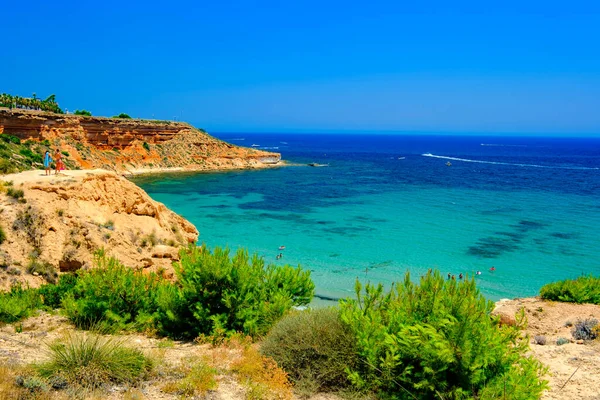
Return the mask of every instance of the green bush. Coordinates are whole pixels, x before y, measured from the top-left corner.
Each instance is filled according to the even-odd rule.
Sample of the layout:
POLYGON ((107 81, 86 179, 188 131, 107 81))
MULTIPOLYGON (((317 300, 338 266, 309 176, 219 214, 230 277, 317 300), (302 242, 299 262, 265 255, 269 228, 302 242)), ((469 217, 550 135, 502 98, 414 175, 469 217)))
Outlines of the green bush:
POLYGON ((131 119, 132 117, 125 113, 120 113, 120 114, 113 117, 114 118, 131 119))
MULTIPOLYGON (((124 266, 114 259, 108 259, 101 254, 96 258, 97 268, 80 272, 72 289, 62 292, 61 303, 68 318, 77 326, 85 329, 96 326, 106 330, 148 330, 178 338, 194 338, 201 334, 221 336, 238 331, 254 336, 265 334, 272 325, 294 305, 309 304, 315 287, 310 278, 310 273, 299 268, 266 266, 260 257, 254 256, 250 261, 247 252, 241 250, 231 259, 228 250, 216 249, 213 255, 204 245, 202 248, 191 247, 181 253, 181 261, 175 268, 179 279, 177 283, 162 280, 154 274, 146 275, 124 266)), ((59 303, 58 299, 52 299, 53 304, 59 303)))
POLYGON ((12 323, 28 317, 37 309, 41 306, 41 299, 38 293, 32 289, 24 289, 20 284, 16 284, 11 287, 10 292, 0 293, 0 322, 8 323, 12 323))
POLYGON ((279 367, 283 368, 294 382, 297 391, 301 392, 306 396, 310 396, 318 392, 325 392, 343 389, 350 386, 346 369, 356 369, 358 362, 357 351, 354 336, 348 327, 341 321, 338 310, 333 307, 292 313, 281 319, 271 330, 261 345, 261 353, 274 359, 279 367))
POLYGON ((341 301, 341 317, 354 331, 361 364, 350 372, 350 379, 359 388, 399 399, 431 399, 435 398, 454 399, 486 399, 509 398, 515 400, 538 399, 548 383, 541 378, 547 369, 538 361, 525 355, 528 349, 528 339, 522 336, 520 330, 524 323, 524 312, 518 315, 516 326, 499 326, 499 318, 490 316, 495 304, 482 297, 472 278, 460 282, 444 279, 438 271, 430 271, 420 279, 420 285, 413 283, 407 273, 404 282, 396 285, 386 294, 381 286, 366 285, 364 292, 358 281, 356 287, 356 300, 341 301))
POLYGON ((73 113, 76 115, 87 116, 92 116, 92 113, 90 111, 84 110, 77 110, 73 113))
POLYGON ((150 147, 148 143, 147 142, 143 142, 143 145, 142 145, 145 150, 150 151, 150 147))
POLYGON ((4 158, 0 159, 0 173, 3 174, 9 174, 15 172, 16 170, 17 169, 12 161, 8 159, 4 158))
POLYGON ((20 144, 21 142, 20 138, 17 137, 12 135, 6 134, 0 134, 0 139, 7 143, 20 144))
POLYGON ((0 244, 4 243, 4 242, 6 239, 6 234, 3 227, 0 224, 0 244))
POLYGON ((170 283, 161 283, 155 274, 145 275, 140 272, 124 266, 114 258, 96 257, 97 268, 79 272, 79 277, 73 287, 64 294, 62 300, 62 305, 67 316, 77 327, 85 329, 96 327, 105 331, 132 330, 141 331, 154 328, 153 314, 156 310, 156 295, 160 284, 166 285, 170 283))
POLYGON ((19 153, 25 157, 30 160, 31 163, 42 163, 43 159, 42 155, 34 152, 28 148, 23 148, 19 150, 19 153))
POLYGON ((64 274, 60 276, 56 284, 46 284, 37 289, 40 296, 41 294, 43 305, 51 309, 55 309, 61 307, 62 300, 67 294, 73 290, 77 282, 78 276, 74 274, 64 274))
POLYGON ((90 388, 98 388, 109 383, 134 383, 144 377, 152 369, 152 363, 141 351, 127 347, 120 341, 90 333, 86 334, 73 334, 65 339, 49 344, 50 360, 37 366, 38 373, 49 380, 62 381, 72 386, 90 388))
POLYGON ((311 272, 289 266, 278 267, 272 264, 265 266, 264 260, 256 254, 251 259, 246 251, 241 249, 231 258, 228 249, 215 248, 213 253, 204 245, 200 247, 190 247, 181 253, 181 261, 174 265, 180 286, 179 293, 180 305, 184 309, 178 309, 179 330, 188 336, 194 337, 200 334, 220 336, 233 332, 241 332, 253 336, 264 335, 275 322, 294 306, 305 305, 310 302, 314 294, 314 284, 309 277, 311 272))
POLYGON ((588 276, 582 276, 575 279, 571 279, 550 283, 543 286, 540 290, 540 295, 542 299, 565 302, 584 303, 600 304, 600 277, 588 276))

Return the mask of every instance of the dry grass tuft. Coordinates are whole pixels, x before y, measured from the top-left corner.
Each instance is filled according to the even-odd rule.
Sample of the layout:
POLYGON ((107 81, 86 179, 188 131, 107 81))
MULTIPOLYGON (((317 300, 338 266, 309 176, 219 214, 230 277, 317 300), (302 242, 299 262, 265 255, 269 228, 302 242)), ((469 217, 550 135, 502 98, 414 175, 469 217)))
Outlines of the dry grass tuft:
POLYGON ((187 398, 193 396, 203 396, 210 390, 216 389, 217 385, 216 376, 217 370, 209 365, 206 359, 199 360, 197 359, 188 359, 177 368, 170 373, 173 375, 181 377, 180 379, 166 383, 161 389, 164 393, 178 394, 187 398))

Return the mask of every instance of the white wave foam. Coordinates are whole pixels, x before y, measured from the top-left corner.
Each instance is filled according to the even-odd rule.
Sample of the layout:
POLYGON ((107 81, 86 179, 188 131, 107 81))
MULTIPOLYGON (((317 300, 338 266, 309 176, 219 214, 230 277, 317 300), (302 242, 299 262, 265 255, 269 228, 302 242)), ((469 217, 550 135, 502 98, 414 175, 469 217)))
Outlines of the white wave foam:
POLYGON ((266 147, 261 147, 259 148, 269 150, 274 149, 279 149, 279 147, 277 146, 273 146, 269 147, 265 146, 266 147))
POLYGON ((230 139, 227 140, 231 141, 243 141, 246 139, 244 138, 234 138, 230 139))
POLYGON ((456 161, 487 164, 516 166, 527 167, 539 168, 560 169, 585 170, 599 170, 600 168, 596 167, 579 167, 557 166, 549 166, 532 164, 510 163, 489 161, 479 160, 466 159, 446 156, 436 155, 430 153, 426 153, 421 155, 422 156, 456 161))

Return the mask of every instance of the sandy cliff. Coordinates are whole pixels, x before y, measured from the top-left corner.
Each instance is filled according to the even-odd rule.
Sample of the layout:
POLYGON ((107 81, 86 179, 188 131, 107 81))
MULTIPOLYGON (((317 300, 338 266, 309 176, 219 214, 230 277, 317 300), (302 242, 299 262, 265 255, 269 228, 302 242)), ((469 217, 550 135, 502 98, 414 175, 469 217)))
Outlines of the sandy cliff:
MULTIPOLYGON (((58 114, 36 111, 0 109, 0 132, 16 136, 23 140, 31 140, 37 142, 49 141, 52 147, 58 147, 67 153, 67 161, 71 168, 91 169, 100 168, 123 172, 143 169, 180 168, 191 170, 218 170, 252 168, 261 168, 277 164, 280 160, 280 154, 235 146, 217 139, 185 123, 178 122, 79 116, 58 114)), ((43 148, 33 150, 43 152, 43 148)))
POLYGON ((44 176, 44 171, 30 171, 1 177, 5 181, 12 181, 12 186, 3 186, 4 193, 0 194, 0 223, 7 237, 0 246, 0 288, 7 288, 14 280, 37 286, 45 281, 43 277, 48 266, 62 272, 91 266, 94 252, 102 248, 130 267, 156 271, 163 270, 168 277, 172 272, 171 262, 177 258, 177 248, 198 239, 198 232, 193 225, 180 216, 167 209, 164 205, 153 200, 139 187, 113 172, 100 170, 88 171, 68 171, 60 176, 44 176), (8 188, 24 191, 24 203, 5 193, 8 188), (38 266, 30 265, 35 258, 38 266), (37 270, 39 275, 33 273, 37 270))

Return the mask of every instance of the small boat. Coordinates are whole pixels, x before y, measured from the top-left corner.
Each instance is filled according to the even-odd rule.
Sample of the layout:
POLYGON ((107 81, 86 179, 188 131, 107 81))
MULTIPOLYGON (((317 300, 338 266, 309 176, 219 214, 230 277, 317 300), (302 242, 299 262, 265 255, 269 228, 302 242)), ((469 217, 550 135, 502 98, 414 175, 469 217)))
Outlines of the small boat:
POLYGON ((279 246, 279 248, 277 249, 281 250, 285 250, 285 246, 279 246))
POLYGON ((313 167, 325 167, 330 165, 328 164, 321 164, 313 162, 309 163, 306 165, 313 167))
POLYGON ((451 162, 448 161, 446 164, 446 166, 451 166, 452 165, 451 162))

